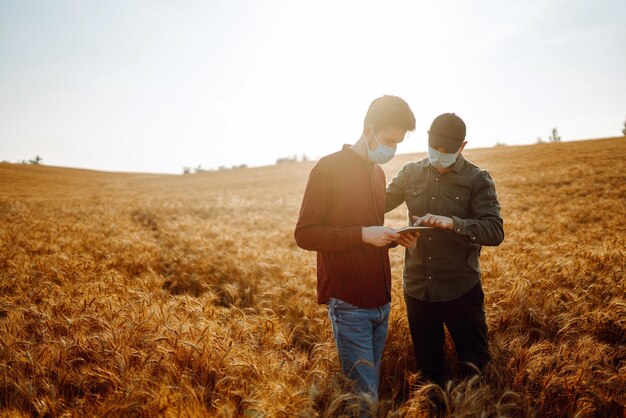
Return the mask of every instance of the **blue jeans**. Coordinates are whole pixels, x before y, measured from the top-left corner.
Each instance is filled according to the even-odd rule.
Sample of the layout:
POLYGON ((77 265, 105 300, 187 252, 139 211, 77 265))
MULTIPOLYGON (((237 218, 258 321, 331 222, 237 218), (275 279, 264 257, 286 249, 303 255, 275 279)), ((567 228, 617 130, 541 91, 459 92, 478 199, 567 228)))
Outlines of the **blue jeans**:
POLYGON ((388 303, 377 308, 361 308, 338 299, 332 298, 327 304, 329 316, 331 322, 341 364, 344 374, 354 380, 357 393, 366 393, 374 403, 378 403, 378 387, 380 366, 387 335, 390 304, 388 303))

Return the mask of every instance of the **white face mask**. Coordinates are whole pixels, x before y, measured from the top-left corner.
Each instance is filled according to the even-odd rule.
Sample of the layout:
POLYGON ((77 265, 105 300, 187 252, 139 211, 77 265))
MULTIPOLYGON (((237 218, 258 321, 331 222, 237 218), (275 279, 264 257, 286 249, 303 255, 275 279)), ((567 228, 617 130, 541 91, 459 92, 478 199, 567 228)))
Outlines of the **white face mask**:
POLYGON ((381 144, 374 132, 374 139, 375 139, 377 143, 377 147, 374 151, 370 150, 368 145, 368 157, 372 162, 380 164, 384 164, 391 160, 394 156, 397 149, 381 144))
POLYGON ((428 157, 431 164, 436 168, 440 169, 444 169, 449 167, 454 164, 460 152, 460 150, 455 153, 443 153, 429 146, 428 149, 428 157))

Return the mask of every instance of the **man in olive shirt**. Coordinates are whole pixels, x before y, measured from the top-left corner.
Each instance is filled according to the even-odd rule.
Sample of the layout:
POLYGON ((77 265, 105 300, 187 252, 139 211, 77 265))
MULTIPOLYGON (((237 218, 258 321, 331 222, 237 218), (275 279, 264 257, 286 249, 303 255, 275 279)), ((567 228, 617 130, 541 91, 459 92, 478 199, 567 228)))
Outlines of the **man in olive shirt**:
POLYGON ((408 319, 418 367, 427 378, 438 384, 444 383, 444 323, 454 342, 464 376, 475 370, 469 363, 481 370, 490 359, 479 263, 479 257, 482 245, 497 246, 504 240, 503 223, 494 183, 488 172, 465 160, 462 154, 465 144, 466 127, 462 119, 450 112, 436 117, 430 128, 428 158, 406 164, 387 187, 385 208, 387 212, 406 201, 410 223, 435 227, 431 230, 423 230, 416 245, 406 249, 403 282, 408 319))

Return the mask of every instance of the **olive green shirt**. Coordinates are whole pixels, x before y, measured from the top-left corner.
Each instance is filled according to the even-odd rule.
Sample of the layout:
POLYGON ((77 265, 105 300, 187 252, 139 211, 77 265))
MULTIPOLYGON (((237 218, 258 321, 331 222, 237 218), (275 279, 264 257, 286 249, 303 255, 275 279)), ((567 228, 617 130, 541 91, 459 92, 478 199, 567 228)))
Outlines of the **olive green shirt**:
POLYGON ((500 205, 497 198, 495 184, 488 172, 465 160, 461 154, 447 173, 439 173, 430 163, 428 158, 406 164, 393 179, 386 189, 385 212, 390 211, 406 201, 408 209, 409 224, 412 216, 422 216, 428 213, 453 218, 453 230, 434 229, 422 231, 415 246, 406 249, 403 282, 404 291, 411 297, 426 301, 449 301, 461 297, 481 280, 479 258, 482 246, 498 246, 504 239, 503 221, 500 215, 500 205))

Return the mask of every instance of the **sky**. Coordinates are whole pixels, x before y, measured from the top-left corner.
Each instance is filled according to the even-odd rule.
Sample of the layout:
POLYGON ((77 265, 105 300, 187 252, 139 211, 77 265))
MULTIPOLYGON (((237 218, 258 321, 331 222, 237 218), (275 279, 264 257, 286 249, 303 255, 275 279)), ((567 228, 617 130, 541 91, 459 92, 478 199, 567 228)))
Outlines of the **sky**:
POLYGON ((0 161, 18 162, 40 156, 43 164, 109 171, 181 174, 184 167, 218 168, 245 164, 250 167, 274 164, 277 159, 297 155, 315 159, 358 141, 369 102, 384 94, 398 95, 408 102, 416 117, 416 128, 398 148, 398 154, 426 152, 428 126, 440 113, 453 112, 462 117, 467 125, 467 148, 531 144, 548 137, 555 126, 564 141, 619 136, 626 120, 626 2, 622 0, 532 0, 512 2, 493 0, 315 0, 206 0, 202 1, 144 0, 66 0, 46 1, 0 0, 0 161))

